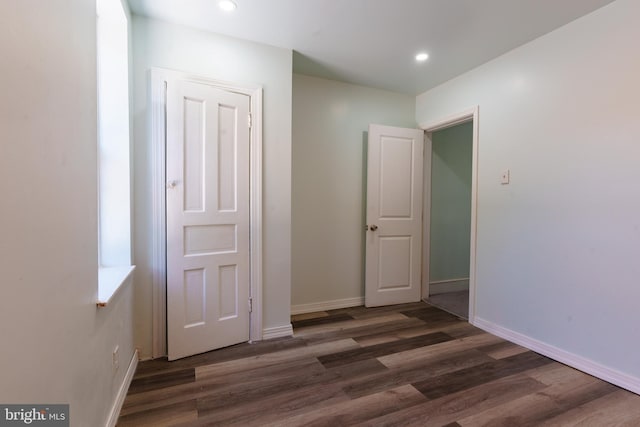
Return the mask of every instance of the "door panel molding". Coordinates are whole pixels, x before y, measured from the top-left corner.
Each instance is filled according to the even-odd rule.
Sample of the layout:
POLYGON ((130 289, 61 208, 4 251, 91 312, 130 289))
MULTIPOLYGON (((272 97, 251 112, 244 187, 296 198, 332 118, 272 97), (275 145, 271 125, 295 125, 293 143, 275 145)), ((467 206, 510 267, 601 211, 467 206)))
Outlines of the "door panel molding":
POLYGON ((250 130, 248 119, 250 112, 250 97, 209 85, 182 80, 177 80, 167 85, 167 115, 166 172, 168 181, 173 184, 166 189, 167 253, 167 336, 169 361, 248 341, 250 324, 249 176, 250 130))
POLYGON ((167 281, 166 262, 166 205, 165 192, 167 184, 165 167, 166 161, 166 88, 169 83, 180 80, 208 85, 220 89, 249 96, 251 118, 250 141, 249 215, 250 253, 250 295, 252 302, 249 337, 250 342, 262 340, 262 156, 262 88, 258 86, 245 86, 188 73, 158 68, 152 68, 149 72, 150 135, 152 167, 152 200, 151 235, 152 255, 150 262, 152 277, 152 358, 158 358, 167 355, 166 304, 167 281))
POLYGON ((392 127, 372 124, 369 127, 367 181, 367 215, 365 279, 365 303, 368 307, 420 301, 421 296, 421 240, 422 234, 423 160, 424 134, 423 130, 392 127))

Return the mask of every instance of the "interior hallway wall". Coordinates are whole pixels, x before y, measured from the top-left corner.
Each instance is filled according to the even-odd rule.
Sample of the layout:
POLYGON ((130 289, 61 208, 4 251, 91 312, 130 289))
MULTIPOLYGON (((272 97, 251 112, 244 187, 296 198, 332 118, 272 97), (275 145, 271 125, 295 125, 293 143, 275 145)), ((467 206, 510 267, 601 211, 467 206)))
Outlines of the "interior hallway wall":
POLYGON ((365 218, 364 199, 366 176, 365 150, 368 125, 372 123, 403 127, 415 127, 415 97, 407 95, 302 75, 293 74, 293 196, 292 209, 292 303, 294 311, 307 311, 328 304, 359 304, 364 294, 363 279, 364 252, 363 243, 365 218))
POLYGON ((425 93, 417 96, 417 121, 429 124, 478 104, 479 118, 476 321, 488 328, 508 333, 564 358, 569 362, 640 392, 640 375, 637 307, 640 296, 638 255, 640 251, 640 129, 638 118, 640 114, 640 54, 638 49, 640 4, 637 0, 618 0, 606 6, 425 93), (500 177, 504 169, 511 170, 511 184, 501 186, 500 177))
POLYGON ((432 145, 431 180, 430 235, 424 237, 430 239, 429 281, 434 283, 429 286, 429 294, 468 289, 469 283, 471 207, 473 122, 467 122, 434 132, 431 136, 432 145))

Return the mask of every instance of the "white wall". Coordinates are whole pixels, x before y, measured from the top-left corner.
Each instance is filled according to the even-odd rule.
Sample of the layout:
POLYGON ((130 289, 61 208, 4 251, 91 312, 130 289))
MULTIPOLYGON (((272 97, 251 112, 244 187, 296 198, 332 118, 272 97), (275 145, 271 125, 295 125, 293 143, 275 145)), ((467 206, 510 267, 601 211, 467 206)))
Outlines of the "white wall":
POLYGON ((0 403, 70 403, 72 425, 104 426, 133 353, 131 287, 125 286, 109 307, 97 309, 97 167, 95 3, 90 1, 78 0, 57 1, 9 0, 0 3, 0 76, 0 195, 0 270, 1 274, 0 321, 2 328, 0 359, 0 403), (112 374, 112 351, 117 344, 120 349, 120 369, 112 374))
POLYGON ((363 241, 365 218, 363 199, 366 181, 364 177, 366 134, 370 123, 407 127, 415 127, 415 98, 407 95, 307 76, 293 74, 293 136, 292 303, 294 311, 309 311, 329 301, 357 299, 363 297, 363 241))
POLYGON ((136 316, 136 341, 144 357, 151 357, 151 330, 152 288, 150 265, 151 249, 151 151, 148 124, 148 73, 151 67, 156 67, 188 72, 215 79, 263 87, 263 327, 268 329, 289 325, 291 270, 291 107, 292 52, 288 50, 235 39, 141 17, 134 17, 134 52, 135 94, 134 111, 135 119, 134 140, 135 187, 136 191, 135 210, 136 316))
POLYGON ((638 255, 640 251, 640 125, 640 56, 638 52, 640 1, 620 0, 417 97, 417 120, 421 123, 431 122, 479 104, 479 164, 476 319, 486 327, 494 327, 537 343, 586 365, 593 361, 593 370, 628 381, 639 392, 640 375, 637 309, 640 296, 638 255), (511 185, 500 185, 500 173, 510 167, 511 185))

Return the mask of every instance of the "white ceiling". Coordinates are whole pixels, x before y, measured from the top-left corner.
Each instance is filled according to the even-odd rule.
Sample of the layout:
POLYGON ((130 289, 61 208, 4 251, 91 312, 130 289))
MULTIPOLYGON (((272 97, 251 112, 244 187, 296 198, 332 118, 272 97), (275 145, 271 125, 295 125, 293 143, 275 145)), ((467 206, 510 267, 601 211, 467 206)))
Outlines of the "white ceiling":
POLYGON ((294 72, 412 94, 418 94, 609 3, 614 0, 236 0, 238 9, 231 13, 221 11, 217 6, 217 0, 128 0, 134 13, 217 33, 294 50, 294 72), (427 51, 431 57, 425 63, 417 64, 413 58, 418 51, 427 51))

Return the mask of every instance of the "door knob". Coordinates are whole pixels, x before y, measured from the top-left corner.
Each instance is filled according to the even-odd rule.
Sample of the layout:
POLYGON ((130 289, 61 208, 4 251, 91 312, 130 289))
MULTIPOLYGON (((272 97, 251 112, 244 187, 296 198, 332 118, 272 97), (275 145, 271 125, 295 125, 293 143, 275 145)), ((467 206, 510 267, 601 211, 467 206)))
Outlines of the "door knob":
POLYGON ((167 188, 172 189, 174 189, 176 187, 177 183, 177 181, 173 180, 167 182, 167 188))
POLYGON ((378 228, 378 226, 374 224, 372 225, 368 228, 372 231, 376 231, 378 228))

